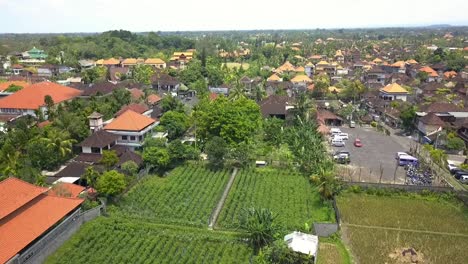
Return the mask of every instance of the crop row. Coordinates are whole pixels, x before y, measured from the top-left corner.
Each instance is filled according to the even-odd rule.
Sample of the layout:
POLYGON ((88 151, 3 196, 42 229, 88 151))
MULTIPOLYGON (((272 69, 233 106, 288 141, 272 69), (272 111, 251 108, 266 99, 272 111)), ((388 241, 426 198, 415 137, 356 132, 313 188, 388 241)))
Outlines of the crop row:
POLYGON ((268 208, 276 214, 282 225, 288 228, 302 228, 306 222, 310 225, 314 221, 334 221, 333 212, 329 204, 322 203, 316 189, 311 186, 306 178, 296 173, 288 171, 282 171, 270 169, 266 170, 255 169, 242 171, 237 176, 220 216, 217 226, 228 228, 236 228, 243 210, 251 207, 262 208, 268 208))
POLYGON ((154 176, 140 183, 131 190, 123 200, 119 210, 119 214, 129 217, 144 218, 150 221, 184 224, 200 226, 207 225, 208 219, 220 196, 229 176, 229 171, 220 171, 214 172, 198 166, 183 166, 172 171, 169 176, 163 178, 154 176))
POLYGON ((249 259, 252 254, 251 249, 236 235, 203 229, 185 228, 170 226, 164 226, 136 221, 129 221, 112 217, 110 218, 100 218, 83 226, 78 233, 49 258, 46 263, 248 263, 249 259))

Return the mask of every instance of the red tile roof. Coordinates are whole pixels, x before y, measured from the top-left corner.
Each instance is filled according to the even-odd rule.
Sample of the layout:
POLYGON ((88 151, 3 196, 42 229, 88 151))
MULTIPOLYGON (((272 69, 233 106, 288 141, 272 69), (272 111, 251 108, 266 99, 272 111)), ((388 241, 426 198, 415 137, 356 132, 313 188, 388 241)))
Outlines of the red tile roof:
POLYGON ((131 110, 137 113, 142 114, 150 109, 145 105, 139 104, 134 103, 134 104, 127 105, 122 107, 115 115, 116 117, 119 116, 128 110, 131 110))
POLYGON ((160 101, 161 100, 161 96, 160 98, 159 96, 155 94, 152 94, 147 97, 147 102, 150 104, 154 104, 160 101))
POLYGON ((39 187, 13 177, 4 180, 0 182, 0 219, 1 219, 19 208, 40 195, 41 194, 47 191, 47 188, 39 187))
POLYGON ((110 130, 131 131, 140 131, 151 125, 155 123, 155 120, 141 114, 135 112, 131 110, 128 110, 122 114, 114 119, 111 123, 104 127, 105 130, 110 130))
POLYGON ((136 88, 133 88, 129 90, 133 99, 138 99, 144 96, 144 92, 143 92, 140 90, 136 88))
POLYGON ((82 203, 84 199, 66 198, 41 194, 38 198, 19 209, 15 211, 7 217, 0 220, 0 263, 4 263, 13 257, 53 226, 82 203))
POLYGON ((29 86, 11 95, 4 98, 0 99, 0 108, 27 109, 37 109, 44 105, 44 99, 46 95, 50 95, 55 103, 58 103, 69 100, 81 94, 81 91, 54 83, 50 82, 41 82, 29 86))
POLYGON ((81 192, 85 191, 85 187, 76 184, 68 183, 56 183, 50 190, 49 188, 48 194, 50 195, 62 197, 77 198, 81 192))
POLYGON ((4 82, 0 83, 0 91, 4 91, 5 90, 11 85, 13 85, 20 86, 24 88, 30 85, 30 83, 23 81, 6 81, 8 82, 4 82))

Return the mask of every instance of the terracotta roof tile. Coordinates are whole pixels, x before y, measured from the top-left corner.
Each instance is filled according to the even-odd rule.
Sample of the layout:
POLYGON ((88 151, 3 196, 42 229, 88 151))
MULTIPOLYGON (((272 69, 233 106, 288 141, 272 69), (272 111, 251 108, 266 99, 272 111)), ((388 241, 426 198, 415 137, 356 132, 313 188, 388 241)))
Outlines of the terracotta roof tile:
POLYGON ((16 210, 41 194, 47 191, 47 188, 40 187, 26 182, 13 177, 10 177, 0 182, 0 220, 6 216, 16 210))
POLYGON ((5 90, 11 85, 13 85, 20 86, 24 88, 30 85, 30 83, 23 81, 6 81, 8 82, 4 82, 0 83, 0 91, 4 91, 5 90))
POLYGON ((82 186, 76 184, 59 182, 54 185, 47 193, 49 195, 72 198, 77 198, 86 188, 82 186))
POLYGON ((54 83, 50 82, 41 82, 29 86, 11 95, 4 98, 0 99, 0 108, 27 109, 37 109, 44 105, 44 99, 46 95, 50 95, 56 104, 65 101, 69 100, 81 94, 81 91, 54 83))
POLYGON ((119 116, 128 110, 131 110, 137 113, 142 114, 145 112, 149 110, 149 109, 146 105, 133 103, 133 104, 123 106, 115 115, 116 117, 119 116))
POLYGON ((103 129, 107 130, 111 130, 132 131, 140 131, 149 126, 155 123, 155 120, 146 116, 142 115, 131 110, 127 110, 127 111, 123 113, 117 117, 103 129))
POLYGON ((158 102, 162 99, 161 97, 155 94, 150 94, 149 96, 148 94, 147 101, 150 104, 154 104, 158 102))
POLYGON ((161 60, 163 59, 158 58, 150 58, 146 59, 144 63, 147 64, 151 64, 149 65, 156 64, 165 64, 165 61, 161 60))
POLYGON ((408 91, 402 87, 398 84, 397 83, 393 83, 388 85, 383 88, 379 89, 382 91, 386 93, 404 93, 408 94, 408 91))
POLYGON ((299 83, 303 82, 306 83, 310 83, 313 81, 306 75, 298 75, 296 76, 292 79, 291 80, 292 83, 299 83))
POLYGON ((38 197, 21 208, 15 211, 7 217, 0 220, 0 263, 4 263, 10 259, 62 219, 81 204, 84 200, 75 198, 66 198, 40 194, 38 197))

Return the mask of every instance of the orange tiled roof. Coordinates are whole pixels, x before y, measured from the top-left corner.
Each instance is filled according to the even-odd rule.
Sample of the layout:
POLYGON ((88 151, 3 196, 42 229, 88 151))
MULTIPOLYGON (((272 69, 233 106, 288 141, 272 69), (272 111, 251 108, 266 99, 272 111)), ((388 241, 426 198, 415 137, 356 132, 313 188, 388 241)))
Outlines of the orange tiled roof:
POLYGON ((77 198, 81 192, 83 192, 86 188, 82 186, 75 184, 70 183, 66 183, 60 182, 62 183, 56 183, 50 190, 49 188, 48 194, 51 195, 62 197, 77 198))
POLYGON ((135 104, 126 105, 121 108, 115 115, 115 116, 119 116, 128 110, 131 110, 137 113, 142 114, 150 109, 145 105, 139 104, 133 103, 135 104))
POLYGON ((444 73, 444 77, 448 79, 452 78, 457 76, 457 72, 453 71, 448 71, 444 73))
POLYGON ((135 112, 131 110, 127 110, 126 112, 117 117, 110 123, 103 128, 106 130, 110 130, 131 131, 140 131, 151 125, 155 123, 155 120, 141 114, 135 112))
POLYGON ((8 82, 4 82, 0 83, 0 91, 4 91, 5 90, 11 85, 13 85, 20 86, 24 88, 30 85, 30 83, 23 81, 6 81, 8 82))
POLYGON ((288 61, 287 60, 284 64, 277 68, 277 70, 281 71, 282 72, 288 71, 286 72, 291 72, 295 71, 295 67, 288 61))
POLYGON ((438 77, 438 75, 436 71, 430 67, 428 66, 426 66, 421 68, 420 67, 419 71, 429 73, 427 74, 431 77, 438 77))
POLYGON ((400 84, 395 83, 391 83, 393 84, 389 84, 383 88, 379 89, 387 93, 404 93, 408 94, 408 91, 399 85, 400 84))
POLYGON ((276 74, 274 74, 270 76, 267 80, 268 81, 279 81, 282 79, 276 74))
POLYGON ((13 177, 10 177, 0 182, 0 220, 6 216, 11 213, 38 196, 42 193, 46 192, 47 188, 40 187, 26 182, 13 177))
POLYGON ((128 59, 124 59, 122 62, 122 65, 136 65, 137 63, 137 59, 133 58, 126 58, 128 59))
POLYGON ((44 99, 46 95, 50 95, 56 104, 65 101, 69 100, 81 94, 80 90, 75 89, 50 82, 41 82, 29 86, 24 88, 17 92, 11 95, 4 98, 0 99, 0 108, 25 109, 37 109, 44 105, 44 99))
POLYGON ((417 64, 419 63, 415 60, 413 59, 409 59, 411 60, 406 61, 406 63, 411 64, 417 64))
POLYGON ((165 63, 162 59, 158 58, 150 58, 146 59, 144 63, 147 64, 163 64, 165 63))
POLYGON ((390 65, 393 67, 403 68, 404 67, 406 63, 403 61, 398 61, 390 65))
POLYGON ((150 94, 152 95, 148 95, 147 100, 148 103, 150 104, 154 104, 160 101, 161 100, 161 96, 160 98, 159 96, 155 94, 150 94))
POLYGON ((301 66, 297 66, 299 67, 296 67, 295 71, 298 72, 304 72, 305 70, 305 68, 301 66))
POLYGON ((111 58, 103 61, 103 65, 116 65, 120 64, 120 60, 113 58, 111 58))
POLYGON ((34 201, 27 204, 6 217, 0 220, 0 263, 4 263, 13 257, 19 252, 53 226, 82 203, 84 199, 70 198, 65 198, 41 194, 34 201))

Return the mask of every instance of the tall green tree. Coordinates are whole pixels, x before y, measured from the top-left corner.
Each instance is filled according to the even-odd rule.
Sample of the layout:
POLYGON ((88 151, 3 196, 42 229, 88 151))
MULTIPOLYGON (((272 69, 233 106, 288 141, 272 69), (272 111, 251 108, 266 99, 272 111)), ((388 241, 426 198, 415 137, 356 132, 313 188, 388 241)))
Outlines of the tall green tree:
POLYGON ((187 115, 184 112, 169 111, 164 113, 160 120, 160 125, 162 126, 167 130, 169 139, 174 139, 181 136, 186 132, 190 125, 189 119, 187 115))
POLYGON ((104 165, 107 169, 110 169, 114 167, 119 161, 119 159, 115 150, 104 150, 102 153, 102 159, 101 157, 100 163, 104 165))
POLYGON ((127 185, 125 178, 125 175, 114 170, 112 170, 104 173, 99 177, 98 178, 96 184, 96 188, 98 192, 99 193, 106 196, 113 197, 123 192, 125 189, 127 185))
POLYGON ((149 65, 138 65, 132 69, 132 73, 133 79, 139 83, 150 85, 151 83, 151 77, 153 76, 154 72, 153 67, 149 65))

